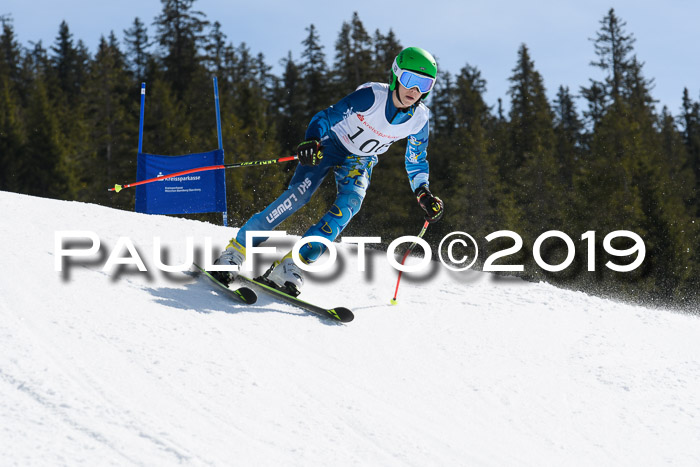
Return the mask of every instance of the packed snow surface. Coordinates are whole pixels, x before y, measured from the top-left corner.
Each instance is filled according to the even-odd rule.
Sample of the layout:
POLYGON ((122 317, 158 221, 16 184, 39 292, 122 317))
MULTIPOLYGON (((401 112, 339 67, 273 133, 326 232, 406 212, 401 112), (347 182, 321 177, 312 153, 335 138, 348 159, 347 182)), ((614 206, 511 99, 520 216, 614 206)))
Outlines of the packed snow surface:
MULTIPOLYGON (((335 324, 262 295, 254 306, 235 303, 204 279, 188 272, 164 273, 155 266, 154 245, 159 237, 165 265, 186 264, 190 236, 199 260, 209 237, 216 255, 235 229, 171 217, 142 215, 83 203, 58 201, 0 192, 0 453, 1 465, 174 465, 321 466, 700 465, 700 319, 696 316, 617 303, 576 292, 475 272, 452 273, 436 262, 424 272, 404 275, 396 307, 389 304, 398 276, 382 252, 367 252, 365 272, 359 271, 357 247, 339 244, 337 264, 327 272, 309 276, 301 298, 326 306, 349 306, 357 318, 347 325, 335 324), (86 257, 56 261, 60 248, 88 249, 93 240, 56 242, 61 231, 92 232, 100 241, 100 250, 86 257), (134 258, 129 243, 149 271, 142 272, 134 265, 105 266, 109 259, 134 258)), ((293 238, 271 241, 281 255, 293 244, 293 238)), ((276 255, 265 253, 255 267, 263 270, 276 255)))

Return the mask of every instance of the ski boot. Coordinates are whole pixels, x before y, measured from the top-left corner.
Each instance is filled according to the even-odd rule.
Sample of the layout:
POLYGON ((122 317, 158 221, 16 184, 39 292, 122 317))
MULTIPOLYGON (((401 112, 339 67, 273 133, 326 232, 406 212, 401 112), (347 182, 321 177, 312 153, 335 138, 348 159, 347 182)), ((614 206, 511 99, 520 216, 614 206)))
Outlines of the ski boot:
POLYGON ((213 271, 209 273, 220 282, 227 286, 235 280, 245 259, 245 248, 234 239, 231 240, 227 247, 214 262, 214 265, 234 265, 238 266, 238 271, 213 271))
POLYGON ((293 260, 290 253, 280 260, 274 262, 270 268, 260 277, 255 280, 262 282, 290 296, 297 297, 301 292, 301 288, 304 282, 302 271, 293 260))

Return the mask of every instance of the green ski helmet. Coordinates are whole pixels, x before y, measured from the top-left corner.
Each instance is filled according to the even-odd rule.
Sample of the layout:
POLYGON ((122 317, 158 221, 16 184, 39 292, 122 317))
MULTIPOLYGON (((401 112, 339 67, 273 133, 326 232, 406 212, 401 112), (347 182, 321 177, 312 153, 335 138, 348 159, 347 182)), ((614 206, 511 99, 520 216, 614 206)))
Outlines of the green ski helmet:
POLYGON ((437 65, 435 60, 431 54, 422 48, 414 47, 408 47, 401 51, 394 60, 392 67, 392 81, 390 87, 390 91, 395 90, 398 82, 407 88, 418 87, 423 94, 422 99, 426 98, 435 83, 437 76, 437 65), (404 73, 404 71, 411 72, 413 73, 404 73))

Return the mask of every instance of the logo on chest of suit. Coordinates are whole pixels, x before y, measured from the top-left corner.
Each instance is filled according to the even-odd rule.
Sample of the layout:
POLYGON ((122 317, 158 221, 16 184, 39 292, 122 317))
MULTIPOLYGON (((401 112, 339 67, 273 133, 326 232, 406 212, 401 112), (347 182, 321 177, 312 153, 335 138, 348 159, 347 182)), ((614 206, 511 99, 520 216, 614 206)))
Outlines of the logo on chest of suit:
MULTIPOLYGON (((358 119, 362 124, 365 127, 378 136, 384 138, 393 140, 397 140, 402 138, 402 136, 390 135, 384 133, 378 130, 367 121, 364 115, 357 113, 356 115, 358 119)), ((351 136, 351 140, 355 139, 351 136)), ((390 144, 394 142, 392 140, 390 144)), ((360 128, 362 127, 357 127, 360 128)))
POLYGON ((405 137, 405 135, 389 135, 379 130, 370 123, 370 119, 365 115, 358 113, 356 115, 358 123, 349 126, 340 136, 345 144, 353 146, 358 153, 368 154, 380 154, 386 152, 392 143, 405 137), (356 127, 356 131, 352 130, 351 126, 356 127))

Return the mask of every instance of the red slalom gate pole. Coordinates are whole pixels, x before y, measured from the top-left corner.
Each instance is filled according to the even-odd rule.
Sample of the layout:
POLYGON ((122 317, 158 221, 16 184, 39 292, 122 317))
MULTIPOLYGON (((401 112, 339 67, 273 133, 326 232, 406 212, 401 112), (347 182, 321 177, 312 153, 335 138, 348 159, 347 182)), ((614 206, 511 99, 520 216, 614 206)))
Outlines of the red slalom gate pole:
MULTIPOLYGON (((399 286, 403 271, 399 271, 397 282, 394 295, 390 302, 393 306, 397 304, 397 297, 399 286)), ((401 262, 401 265, 403 265, 408 256, 412 251, 415 246, 416 246, 417 242, 413 242, 410 246, 405 253, 401 262)), ((422 238, 426 231, 430 223, 426 220, 423 225, 422 229, 418 235, 418 238, 422 238)))
POLYGON ((145 184, 174 177, 181 176, 193 173, 205 171, 216 170, 254 166, 261 166, 297 160, 299 158, 296 155, 292 156, 287 156, 269 160, 260 160, 228 164, 200 167, 161 176, 145 180, 138 181, 123 185, 115 184, 115 186, 107 190, 109 191, 119 192, 123 189, 145 184))

